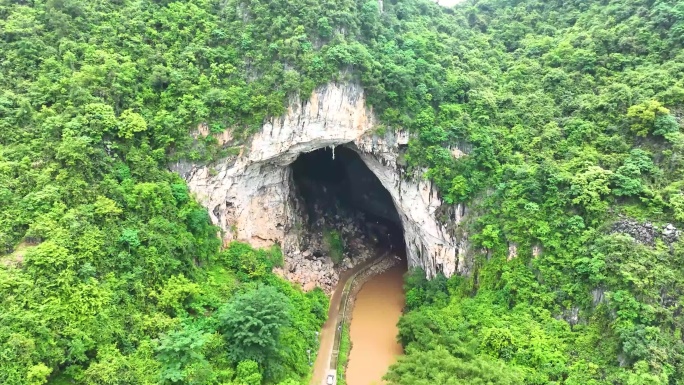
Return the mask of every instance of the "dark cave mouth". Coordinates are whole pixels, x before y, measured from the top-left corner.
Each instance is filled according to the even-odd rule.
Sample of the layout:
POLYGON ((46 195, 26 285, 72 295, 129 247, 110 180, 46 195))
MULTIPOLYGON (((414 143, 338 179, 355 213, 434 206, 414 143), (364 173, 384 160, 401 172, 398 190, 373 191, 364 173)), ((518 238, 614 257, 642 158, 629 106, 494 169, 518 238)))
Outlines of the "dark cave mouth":
MULTIPOLYGON (((327 147, 300 154, 291 167, 295 193, 299 200, 307 225, 311 231, 334 230, 348 230, 349 226, 344 227, 342 223, 352 221, 361 234, 361 238, 371 243, 378 253, 391 252, 405 260, 406 250, 402 223, 391 196, 374 173, 366 165, 360 157, 353 149, 343 146, 333 148, 327 147)), ((349 232, 343 232, 343 236, 350 236, 349 232)))

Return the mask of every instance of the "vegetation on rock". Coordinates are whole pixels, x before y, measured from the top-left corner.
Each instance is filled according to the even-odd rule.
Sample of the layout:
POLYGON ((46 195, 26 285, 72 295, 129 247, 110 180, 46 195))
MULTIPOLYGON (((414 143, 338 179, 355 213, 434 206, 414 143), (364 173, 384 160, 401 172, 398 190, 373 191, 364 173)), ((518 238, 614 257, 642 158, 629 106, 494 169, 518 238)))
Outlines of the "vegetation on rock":
POLYGON ((335 264, 339 264, 344 258, 344 253, 345 249, 344 242, 342 236, 340 232, 336 230, 328 230, 324 232, 324 236, 323 240, 326 248, 330 257, 335 264))
POLYGON ((407 283, 408 312, 399 324, 407 354, 386 375, 391 384, 472 383, 581 384, 676 384, 684 380, 684 354, 682 309, 684 241, 657 233, 652 243, 638 243, 633 237, 611 231, 612 223, 623 217, 659 225, 684 223, 684 135, 681 131, 684 99, 684 5, 679 0, 472 0, 450 11, 426 0, 376 0, 92 0, 0 1, 0 276, 0 382, 6 384, 142 384, 297 383, 309 375, 307 355, 327 311, 321 291, 304 294, 270 273, 280 263, 277 251, 256 251, 237 243, 223 251, 206 211, 192 199, 182 179, 166 170, 175 160, 210 161, 227 154, 212 135, 189 135, 200 123, 216 134, 230 127, 237 138, 246 138, 267 119, 283 113, 289 96, 308 93, 331 80, 360 82, 386 129, 406 128, 414 134, 406 155, 409 169, 420 170, 438 186, 446 203, 467 202, 478 217, 468 230, 478 254, 472 277, 425 281, 417 272, 407 283), (263 312, 249 312, 247 304, 277 301, 281 304, 263 312), (264 321, 263 329, 240 324, 239 319, 264 321), (518 244, 518 258, 508 259, 508 243, 518 244), (468 153, 456 159, 451 153, 458 146, 468 153), (439 377, 440 371, 457 373, 449 379, 439 377))

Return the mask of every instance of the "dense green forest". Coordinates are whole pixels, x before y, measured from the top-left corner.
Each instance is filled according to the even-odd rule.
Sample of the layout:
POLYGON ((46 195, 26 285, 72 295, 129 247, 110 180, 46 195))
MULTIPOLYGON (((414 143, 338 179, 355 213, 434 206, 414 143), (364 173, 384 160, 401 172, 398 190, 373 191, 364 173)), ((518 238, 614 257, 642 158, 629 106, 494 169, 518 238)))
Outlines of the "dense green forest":
MULTIPOLYGON (((680 1, 479 1, 459 9, 452 15, 423 13, 404 27, 412 31, 401 42, 430 63, 439 63, 446 69, 433 85, 426 82, 430 106, 419 106, 420 94, 409 100, 397 100, 401 106, 416 106, 405 125, 419 133, 410 150, 414 164, 429 167, 428 176, 438 184, 447 200, 471 202, 480 213, 472 227, 474 242, 483 249, 472 277, 423 281, 418 273, 407 282, 409 312, 400 321, 400 338, 408 353, 386 376, 394 384, 472 384, 477 383, 532 384, 684 384, 684 344, 682 338, 684 294, 684 242, 660 236, 664 223, 682 224, 684 137, 681 132, 684 115, 684 4, 680 1), (636 240, 626 233, 613 231, 616 223, 654 223, 658 228, 656 239, 636 240), (469 156, 453 161, 445 148, 461 142, 473 146, 469 156), (517 258, 509 258, 509 243, 517 243, 517 258), (533 257, 534 247, 542 253, 533 257)), ((393 117, 403 117, 387 107, 393 117)), ((412 95, 405 90, 396 95, 412 95)))
POLYGON ((386 375, 390 384, 684 384, 683 306, 684 302, 684 241, 659 236, 646 243, 613 229, 616 221, 684 226, 684 106, 684 3, 676 0, 471 0, 452 10, 419 0, 367 0, 0 0, 0 384, 303 384, 309 374, 307 350, 317 348, 315 334, 324 319, 328 303, 320 290, 305 294, 269 272, 282 261, 279 250, 254 250, 240 243, 223 249, 205 210, 194 201, 183 181, 166 169, 177 158, 209 163, 232 149, 219 147, 212 136, 196 140, 188 133, 205 121, 216 134, 230 127, 237 137, 247 138, 266 118, 283 113, 289 95, 308 95, 317 86, 332 81, 360 81, 386 129, 407 128, 414 134, 407 156, 411 169, 426 169, 448 203, 467 202, 478 217, 468 228, 478 254, 472 277, 426 280, 418 270, 407 276, 407 312, 400 322, 400 337, 407 353, 386 375), (454 160, 450 148, 467 148, 468 155, 454 160), (509 260, 508 243, 517 244, 517 257, 509 260))

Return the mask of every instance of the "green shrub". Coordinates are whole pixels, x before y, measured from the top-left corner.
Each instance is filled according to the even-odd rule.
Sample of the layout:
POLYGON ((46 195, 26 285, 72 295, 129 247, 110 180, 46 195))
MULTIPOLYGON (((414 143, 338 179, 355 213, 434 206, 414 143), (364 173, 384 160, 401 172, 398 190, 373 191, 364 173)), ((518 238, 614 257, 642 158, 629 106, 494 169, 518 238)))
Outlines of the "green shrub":
POLYGON ((336 264, 341 263, 344 258, 345 246, 341 235, 338 231, 334 230, 329 230, 324 233, 324 240, 326 248, 332 260, 336 264))

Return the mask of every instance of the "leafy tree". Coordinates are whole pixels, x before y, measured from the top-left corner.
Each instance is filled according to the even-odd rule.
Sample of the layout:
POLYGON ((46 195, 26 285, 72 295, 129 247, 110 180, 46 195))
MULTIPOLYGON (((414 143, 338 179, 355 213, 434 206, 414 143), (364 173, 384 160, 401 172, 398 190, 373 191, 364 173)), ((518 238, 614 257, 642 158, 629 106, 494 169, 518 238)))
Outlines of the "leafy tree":
POLYGON ((237 370, 235 382, 239 385, 260 385, 262 381, 262 375, 259 369, 258 363, 254 361, 250 360, 246 360, 240 362, 237 366, 237 370))
POLYGON ((219 330, 226 340, 228 349, 227 353, 231 360, 235 362, 250 360, 257 362, 261 365, 270 365, 276 363, 279 357, 278 350, 281 335, 285 327, 289 326, 292 321, 290 317, 291 305, 287 297, 271 286, 258 286, 257 288, 236 296, 218 312, 219 330))
POLYGON ((473 384, 523 384, 522 377, 519 373, 499 363, 478 357, 471 360, 465 360, 452 356, 444 347, 438 347, 433 350, 421 351, 399 358, 398 363, 392 366, 384 378, 389 384, 402 385, 425 385, 438 383, 448 385, 473 384))
POLYGON ((513 337, 510 331, 506 329, 494 328, 487 328, 482 331, 482 340, 480 346, 482 352, 497 358, 511 359, 515 350, 515 344, 513 340, 513 337))
MULTIPOLYGON (((661 103, 654 100, 652 100, 644 103, 632 106, 628 110, 627 116, 633 119, 632 120, 631 128, 638 136, 645 136, 653 132, 657 125, 657 129, 661 135, 671 131, 672 121, 674 119, 668 118, 670 112, 667 108, 663 107, 661 103)), ((676 127, 676 121, 674 125, 676 127)))
POLYGON ((27 378, 29 385, 42 385, 47 383, 48 377, 52 371, 52 369, 41 363, 36 365, 35 365, 28 370, 27 378))
POLYGON ((203 350, 208 338, 202 331, 188 325, 183 328, 160 336, 159 345, 156 349, 157 354, 157 358, 161 364, 161 378, 164 383, 206 383, 208 378, 197 378, 196 373, 198 367, 208 367, 209 365, 205 357, 203 350))

